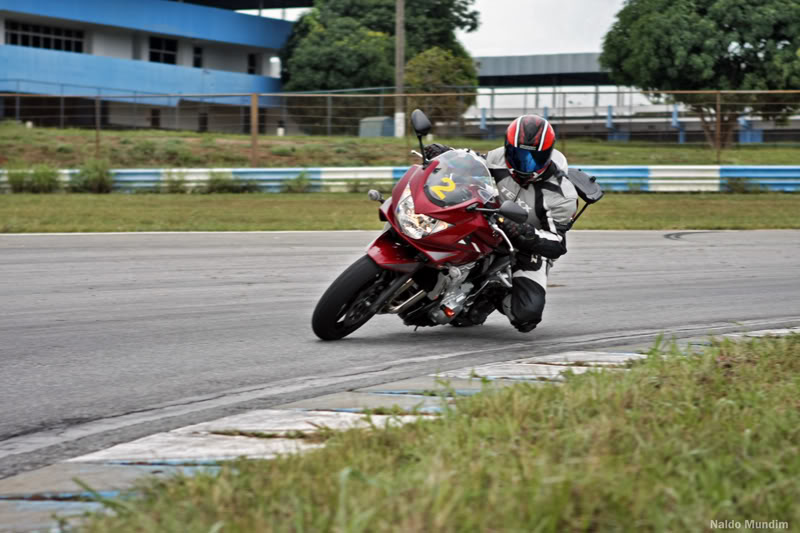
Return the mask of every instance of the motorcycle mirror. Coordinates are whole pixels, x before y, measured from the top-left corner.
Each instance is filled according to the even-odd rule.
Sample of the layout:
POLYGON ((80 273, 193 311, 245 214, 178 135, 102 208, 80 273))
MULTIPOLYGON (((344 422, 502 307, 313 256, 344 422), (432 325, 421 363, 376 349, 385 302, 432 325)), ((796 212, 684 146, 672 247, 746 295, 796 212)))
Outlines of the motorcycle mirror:
POLYGON ((526 210, 513 201, 509 200, 505 200, 499 209, 499 213, 514 222, 521 224, 526 222, 528 218, 528 214, 526 210))
POLYGON ((412 125, 416 133, 419 137, 426 135, 431 132, 432 126, 430 121, 423 111, 419 109, 415 109, 411 115, 411 119, 412 125))

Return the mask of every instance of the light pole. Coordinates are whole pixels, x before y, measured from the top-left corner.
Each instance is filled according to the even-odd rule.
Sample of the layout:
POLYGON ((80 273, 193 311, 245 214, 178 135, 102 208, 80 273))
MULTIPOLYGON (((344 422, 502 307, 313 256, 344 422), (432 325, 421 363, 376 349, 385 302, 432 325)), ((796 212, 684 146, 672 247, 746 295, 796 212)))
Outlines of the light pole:
POLYGON ((396 22, 395 33, 396 37, 395 50, 395 114, 394 118, 395 128, 395 137, 405 137, 405 119, 404 98, 402 95, 404 91, 405 40, 404 4, 406 0, 396 0, 396 22))

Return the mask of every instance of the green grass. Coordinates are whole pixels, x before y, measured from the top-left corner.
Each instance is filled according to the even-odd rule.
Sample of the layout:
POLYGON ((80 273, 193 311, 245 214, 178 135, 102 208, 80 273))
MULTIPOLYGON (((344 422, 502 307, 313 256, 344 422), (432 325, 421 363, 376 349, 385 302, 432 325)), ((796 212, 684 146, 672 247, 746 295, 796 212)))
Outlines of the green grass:
POLYGON ((85 530, 158 532, 341 531, 453 532, 468 531, 710 531, 711 520, 784 521, 794 528, 800 523, 800 399, 800 335, 786 338, 717 343, 698 356, 654 348, 649 357, 626 372, 601 371, 568 377, 564 386, 518 385, 460 399, 439 418, 397 427, 354 430, 332 435, 323 449, 268 461, 237 461, 224 466, 220 473, 151 481, 141 487, 138 495, 113 503, 117 516, 95 515, 85 530))
MULTIPOLYGON (((248 135, 149 130, 117 131, 113 130, 101 132, 100 152, 96 152, 94 130, 42 128, 29 129, 10 121, 0 122, 0 168, 11 166, 30 166, 43 163, 58 168, 78 168, 89 158, 108 160, 112 168, 133 168, 250 167, 251 141, 248 135)), ((291 137, 259 136, 255 165, 260 167, 402 166, 417 162, 417 158, 409 154, 410 149, 418 149, 416 138, 376 138, 301 136, 291 137)), ((716 164, 716 152, 704 145, 684 145, 644 142, 609 142, 588 139, 570 138, 559 142, 558 148, 566 153, 571 163, 579 165, 600 164, 628 165, 683 165, 716 164)), ((747 146, 723 150, 721 160, 722 164, 798 164, 797 144, 747 146)), ((458 138, 436 138, 437 142, 459 147, 469 147, 484 152, 500 146, 503 139, 490 140, 458 138)))
MULTIPOLYGON (((0 233, 53 232, 165 231, 332 230, 379 230, 383 225, 377 218, 378 204, 367 200, 365 194, 342 193, 286 194, 257 193, 253 194, 130 194, 92 195, 62 194, 50 195, 16 194, 0 195, 0 233)), ((800 229, 800 195, 774 193, 754 194, 682 194, 610 194, 586 211, 576 225, 576 229, 800 229)))

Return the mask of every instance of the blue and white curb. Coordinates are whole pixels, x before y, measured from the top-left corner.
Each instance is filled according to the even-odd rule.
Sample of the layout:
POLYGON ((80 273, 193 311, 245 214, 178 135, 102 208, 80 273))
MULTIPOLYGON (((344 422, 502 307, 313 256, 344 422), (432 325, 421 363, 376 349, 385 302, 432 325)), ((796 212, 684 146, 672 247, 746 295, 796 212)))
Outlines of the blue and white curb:
MULTIPOLYGON (((237 181, 255 183, 262 192, 281 192, 294 180, 302 177, 308 181, 310 192, 351 192, 364 186, 389 188, 405 174, 409 167, 345 167, 297 168, 240 168, 112 169, 113 190, 123 192, 165 190, 171 181, 180 180, 188 190, 200 190, 213 176, 225 176, 237 181)), ((608 191, 633 192, 721 192, 749 187, 757 190, 791 192, 800 190, 800 166, 626 166, 582 165, 577 163, 571 165, 597 177, 598 182, 608 191)), ((59 171, 61 183, 65 185, 79 172, 74 169, 59 171)), ((5 171, 0 170, 0 191, 8 191, 8 183, 5 171)))

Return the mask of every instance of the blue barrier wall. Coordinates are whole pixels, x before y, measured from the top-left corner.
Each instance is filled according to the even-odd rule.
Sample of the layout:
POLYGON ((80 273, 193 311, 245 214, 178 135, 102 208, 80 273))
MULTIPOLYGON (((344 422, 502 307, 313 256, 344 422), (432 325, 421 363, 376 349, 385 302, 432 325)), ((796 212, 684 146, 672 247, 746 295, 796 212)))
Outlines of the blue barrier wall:
MULTIPOLYGON (((130 95, 135 92, 130 88, 135 87, 138 94, 195 93, 280 93, 280 79, 239 73, 186 67, 143 61, 138 61, 16 46, 1 45, 0 52, 1 77, 11 72, 23 79, 6 80, 0 79, 0 92, 15 92, 72 96, 107 96, 130 95)), ((130 98, 125 101, 167 106, 176 104, 176 98, 137 100, 130 98)), ((239 101, 228 98, 203 98, 203 100, 235 105, 249 105, 249 97, 242 97, 239 101)), ((273 106, 278 104, 276 97, 262 97, 261 106, 273 106)))
POLYGON ((800 166, 721 166, 720 171, 720 178, 728 188, 734 180, 746 180, 747 184, 756 188, 778 191, 785 191, 792 192, 800 190, 800 166))
POLYGON ((0 11, 7 11, 130 29, 146 32, 274 49, 280 48, 291 33, 292 23, 286 21, 240 14, 233 11, 171 1, 157 0, 0 0, 0 11))
MULTIPOLYGON (((725 192, 731 180, 742 180, 743 184, 759 190, 789 192, 800 191, 800 166, 716 167, 709 166, 685 167, 584 166, 575 165, 596 178, 606 191, 699 192, 725 192), (664 181, 663 173, 680 169, 680 188, 667 188, 657 182, 664 181)), ((326 168, 255 168, 219 169, 118 169, 112 170, 115 191, 131 191, 162 188, 169 179, 181 179, 190 188, 203 187, 208 180, 216 174, 223 174, 235 180, 254 182, 265 192, 280 192, 284 187, 286 181, 295 179, 302 174, 309 182, 311 191, 344 191, 351 190, 348 184, 369 179, 385 187, 397 182, 409 167, 351 167, 345 168, 330 167, 326 168)), ((66 183, 78 170, 61 170, 62 178, 66 183)), ((0 190, 7 190, 7 180, 4 171, 0 170, 0 190)))

